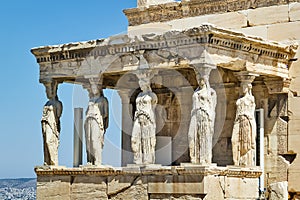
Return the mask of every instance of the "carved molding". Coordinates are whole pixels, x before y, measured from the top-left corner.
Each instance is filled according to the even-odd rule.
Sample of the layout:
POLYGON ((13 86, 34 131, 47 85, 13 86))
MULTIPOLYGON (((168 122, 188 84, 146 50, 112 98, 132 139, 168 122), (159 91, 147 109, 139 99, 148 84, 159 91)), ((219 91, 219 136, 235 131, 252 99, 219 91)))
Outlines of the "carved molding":
POLYGON ((251 168, 233 167, 235 168, 229 167, 212 167, 206 166, 208 167, 200 166, 185 167, 179 166, 173 166, 171 167, 157 167, 153 168, 149 167, 143 168, 135 167, 131 168, 125 167, 121 168, 105 167, 100 168, 94 167, 71 168, 59 167, 36 167, 35 172, 37 176, 70 175, 90 175, 105 176, 128 175, 202 175, 206 176, 211 175, 216 175, 233 177, 244 178, 257 178, 261 176, 262 172, 260 168, 251 168))
MULTIPOLYGON (((186 1, 174 2, 163 4, 156 5, 152 5, 147 8, 143 7, 128 9, 124 10, 124 12, 127 17, 130 26, 136 26, 138 25, 156 22, 162 22, 185 18, 218 13, 224 13, 234 11, 245 10, 253 8, 265 7, 279 5, 285 5, 290 3, 292 1, 284 0, 254 0, 256 1, 250 0, 194 0, 186 1)), ((300 2, 299 0, 295 0, 292 2, 300 2)))

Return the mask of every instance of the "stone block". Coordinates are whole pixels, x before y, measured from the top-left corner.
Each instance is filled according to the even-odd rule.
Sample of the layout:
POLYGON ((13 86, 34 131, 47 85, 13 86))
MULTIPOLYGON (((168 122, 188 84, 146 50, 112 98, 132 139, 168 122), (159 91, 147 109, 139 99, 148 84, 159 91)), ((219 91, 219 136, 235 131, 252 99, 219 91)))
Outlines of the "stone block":
POLYGON ((300 159, 296 157, 297 158, 293 161, 288 170, 288 177, 289 187, 289 191, 296 191, 300 192, 300 186, 299 182, 300 178, 300 159))
POLYGON ((37 181, 37 191, 36 196, 37 200, 54 200, 59 199, 70 200, 70 176, 38 176, 37 181))
POLYGON ((267 39, 268 35, 268 27, 267 25, 264 25, 260 26, 249 27, 245 28, 237 29, 236 30, 245 34, 246 35, 258 37, 260 37, 264 39, 267 39))
POLYGON ((225 177, 223 176, 219 176, 209 175, 204 178, 204 191, 207 195, 205 196, 204 200, 215 200, 224 199, 225 181, 225 177))
POLYGON ((296 21, 298 22, 290 22, 286 23, 274 24, 268 26, 268 40, 272 40, 279 41, 279 42, 300 40, 300 33, 299 35, 300 29, 300 21, 296 21))
POLYGON ((285 154, 287 152, 288 144, 288 140, 287 136, 278 136, 277 141, 278 139, 278 154, 285 154))
POLYGON ((185 194, 176 194, 178 195, 174 194, 151 194, 150 196, 150 200, 171 200, 169 199, 176 200, 201 200, 203 199, 203 195, 199 195, 185 194))
POLYGON ((290 21, 299 21, 300 19, 300 3, 296 2, 294 3, 290 3, 289 6, 289 17, 290 21))
POLYGON ((300 97, 289 97, 288 100, 288 108, 289 106, 288 110, 289 118, 291 120, 300 120, 300 97))
POLYGON ((282 182, 280 182, 274 183, 269 185, 269 199, 276 200, 288 200, 288 182, 286 181, 282 182))
POLYGON ((266 157, 265 155, 265 171, 266 173, 270 173, 270 172, 274 171, 275 166, 277 162, 276 156, 271 156, 267 155, 266 157))
POLYGON ((275 6, 265 7, 254 9, 248 10, 248 22, 250 26, 264 25, 269 24, 273 24, 277 23, 288 22, 289 18, 288 17, 289 8, 288 5, 283 5, 279 6, 275 6))
POLYGON ((94 199, 104 199, 102 200, 108 199, 108 197, 106 193, 107 190, 106 179, 105 177, 91 176, 75 176, 73 180, 71 186, 71 200, 75 200, 94 199))
POLYGON ((123 190, 116 194, 112 195, 110 195, 110 199, 113 200, 122 200, 129 199, 144 200, 148 200, 147 183, 147 178, 145 177, 139 177, 137 178, 136 178, 132 185, 128 188, 123 190))
MULTIPOLYGON (((290 75, 292 78, 291 83, 289 87, 290 91, 294 92, 293 93, 293 95, 291 96, 295 97, 300 96, 300 75, 299 77, 300 73, 299 71, 300 67, 300 62, 296 62, 290 69, 290 75)), ((299 56, 296 56, 296 58, 299 58, 299 56)))
POLYGON ((244 27, 248 26, 247 25, 247 13, 243 12, 230 12, 226 13, 213 15, 209 15, 208 18, 208 22, 215 25, 215 26, 225 28, 232 29, 236 29, 244 27))
POLYGON ((296 135, 297 134, 289 135, 288 144, 288 150, 291 151, 295 152, 296 153, 300 153, 300 133, 299 133, 296 135))
POLYGON ((119 176, 112 177, 108 177, 108 185, 107 194, 109 195, 113 195, 118 193, 130 187, 134 182, 137 177, 138 176, 129 176, 131 175, 123 176, 119 175, 119 176))
POLYGON ((208 17, 206 16, 195 16, 197 17, 193 17, 185 18, 177 20, 173 20, 167 23, 172 26, 172 29, 179 30, 183 30, 191 28, 200 26, 201 24, 209 22, 208 21, 208 17))
POLYGON ((148 178, 148 192, 152 194, 203 194, 204 192, 203 176, 199 175, 180 175, 178 176, 152 176, 148 178))
POLYGON ((158 23, 144 24, 136 26, 129 26, 128 29, 128 35, 131 37, 147 34, 153 33, 160 34, 161 34, 170 30, 171 30, 172 27, 166 23, 164 23, 156 22, 158 23))
POLYGON ((290 120, 288 124, 289 130, 289 136, 292 135, 299 135, 300 133, 300 119, 293 119, 291 120, 290 120))
POLYGON ((242 178, 226 177, 225 180, 225 198, 232 199, 257 199, 259 196, 259 183, 258 179, 252 178, 242 178))
POLYGON ((290 163, 281 156, 273 155, 268 155, 266 156, 265 157, 265 173, 268 174, 268 181, 267 179, 268 184, 277 182, 286 181, 287 181, 287 171, 290 163))
MULTIPOLYGON (((290 86, 290 90, 294 92, 296 92, 295 96, 300 96, 300 60, 298 59, 297 61, 293 62, 290 68, 289 73, 290 71, 290 76, 292 79, 290 86)), ((295 56, 297 58, 299 58, 300 56, 300 50, 299 48, 295 56)), ((299 44, 299 41, 298 42, 299 44)))

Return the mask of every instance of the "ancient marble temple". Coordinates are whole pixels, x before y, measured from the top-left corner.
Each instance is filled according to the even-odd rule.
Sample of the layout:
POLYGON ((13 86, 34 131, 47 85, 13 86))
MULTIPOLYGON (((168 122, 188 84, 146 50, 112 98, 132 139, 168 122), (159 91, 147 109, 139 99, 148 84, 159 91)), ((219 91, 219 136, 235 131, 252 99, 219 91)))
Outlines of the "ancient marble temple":
MULTIPOLYGON (((250 36, 228 29, 206 23, 198 24, 192 20, 202 15, 224 12, 224 7, 228 7, 226 11, 252 8, 255 3, 248 1, 190 1, 174 2, 170 0, 162 1, 138 0, 138 8, 124 10, 129 22, 128 34, 90 41, 34 48, 32 50, 40 69, 40 81, 46 88, 48 100, 43 109, 41 124, 44 141, 44 165, 34 168, 38 177, 37 192, 37 199, 52 199, 56 197, 63 199, 222 199, 257 199, 265 194, 269 182, 264 171, 264 126, 271 126, 271 122, 263 122, 272 111, 268 99, 277 98, 286 99, 290 81, 290 68, 298 46, 291 43, 282 44, 250 36), (60 167, 58 162, 59 128, 65 124, 60 124, 63 102, 58 99, 57 90, 63 83, 71 83, 80 85, 89 92, 90 99, 84 121, 84 125, 87 159, 88 164, 73 168, 60 167), (113 106, 102 93, 106 89, 117 90, 122 102, 122 167, 102 165, 102 151, 107 127, 109 118, 108 107, 113 106), (168 163, 163 163, 158 157, 161 146, 165 140, 170 142, 169 154, 168 163), (167 28, 165 23, 174 24, 167 28)), ((269 5, 258 4, 258 7, 277 5, 271 1, 269 5)), ((277 117, 283 115, 278 112, 277 117)))

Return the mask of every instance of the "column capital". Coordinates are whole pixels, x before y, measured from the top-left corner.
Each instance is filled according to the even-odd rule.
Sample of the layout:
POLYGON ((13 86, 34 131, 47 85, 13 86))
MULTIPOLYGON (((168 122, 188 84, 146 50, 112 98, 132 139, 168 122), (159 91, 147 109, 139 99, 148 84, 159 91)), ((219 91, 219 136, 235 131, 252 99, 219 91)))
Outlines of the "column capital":
POLYGON ((241 83, 241 85, 248 84, 252 84, 252 83, 256 77, 260 76, 259 75, 248 71, 242 71, 238 72, 235 72, 233 73, 241 83))
POLYGON ((268 90, 269 94, 276 94, 287 93, 289 92, 289 88, 291 81, 291 79, 290 78, 286 79, 288 78, 269 77, 264 77, 264 79, 263 80, 268 90))
POLYGON ((142 87, 142 85, 146 84, 146 86, 147 84, 150 88, 151 80, 157 73, 158 75, 158 70, 152 69, 140 69, 136 71, 135 74, 139 80, 139 86, 142 87))
POLYGON ((88 91, 89 95, 90 99, 91 98, 100 94, 101 94, 102 90, 103 77, 98 75, 91 75, 87 76, 84 76, 88 81, 82 84, 82 87, 88 91))
POLYGON ((209 84, 209 78, 211 71, 211 70, 216 68, 216 66, 208 66, 210 65, 202 66, 204 65, 200 66, 194 65, 193 67, 196 74, 196 78, 198 83, 198 85, 200 85, 201 79, 205 79, 203 80, 207 83, 205 84, 209 84))
POLYGON ((118 89, 117 91, 122 101, 122 104, 126 104, 124 103, 129 104, 130 102, 130 98, 133 92, 132 93, 132 89, 118 89))
POLYGON ((58 81, 54 79, 52 79, 48 78, 50 79, 45 79, 42 81, 40 82, 45 86, 46 92, 46 93, 48 100, 54 99, 57 95, 57 92, 58 86, 61 82, 58 81))

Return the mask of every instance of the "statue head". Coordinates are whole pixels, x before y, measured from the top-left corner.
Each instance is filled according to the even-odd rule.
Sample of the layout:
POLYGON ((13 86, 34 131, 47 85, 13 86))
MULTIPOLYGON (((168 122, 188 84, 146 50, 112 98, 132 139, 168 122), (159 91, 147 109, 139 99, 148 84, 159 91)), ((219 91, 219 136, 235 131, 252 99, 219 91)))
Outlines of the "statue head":
POLYGON ((146 79, 140 79, 139 81, 139 85, 142 91, 145 92, 147 91, 151 91, 150 81, 146 79))
POLYGON ((242 83, 242 91, 243 95, 251 94, 252 86, 252 84, 250 83, 242 83))
POLYGON ((91 93, 93 96, 97 96, 101 93, 100 92, 99 88, 97 84, 93 83, 92 85, 91 83, 91 93))
POLYGON ((209 86, 209 83, 208 76, 202 76, 198 79, 198 83, 200 88, 207 87, 209 86))

